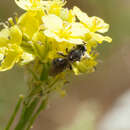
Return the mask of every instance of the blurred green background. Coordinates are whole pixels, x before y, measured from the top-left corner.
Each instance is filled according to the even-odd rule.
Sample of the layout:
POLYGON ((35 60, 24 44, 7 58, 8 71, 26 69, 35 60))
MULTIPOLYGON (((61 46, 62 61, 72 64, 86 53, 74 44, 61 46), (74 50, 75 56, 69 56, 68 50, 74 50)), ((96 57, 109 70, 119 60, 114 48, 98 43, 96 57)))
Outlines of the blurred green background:
MULTIPOLYGON (((104 19, 111 26, 110 31, 106 34, 112 37, 113 41, 110 45, 105 43, 99 47, 101 63, 98 66, 96 72, 89 75, 80 76, 74 78, 73 82, 69 85, 68 90, 68 94, 63 98, 57 97, 50 101, 50 104, 46 111, 41 113, 34 126, 33 130, 61 130, 64 126, 63 130, 93 130, 98 129, 98 124, 102 125, 105 114, 112 110, 114 105, 120 96, 130 89, 130 63, 129 59, 130 55, 130 9, 130 0, 68 0, 67 7, 71 8, 75 5, 79 7, 84 11, 90 16, 98 16, 104 19), (86 113, 90 113, 89 117, 87 115, 82 119, 79 118, 77 113, 79 113, 82 111, 86 111, 86 113), (76 124, 74 123, 77 118, 81 120, 77 121, 83 123, 76 124), (96 118, 96 121, 90 120, 92 116, 96 118), (91 105, 93 111, 89 112, 90 109, 88 109, 91 105), (97 109, 101 114, 96 114, 97 109), (85 105, 84 109, 80 108, 85 105), (96 126, 92 128, 91 126, 96 126), (86 107, 86 103, 88 107, 86 107)), ((22 68, 15 67, 14 69, 9 71, 0 73, 0 130, 2 130, 6 123, 11 113, 18 98, 18 95, 22 93, 23 94, 26 92, 27 88, 26 84, 24 80, 24 73, 22 68)), ((23 11, 17 7, 13 0, 0 0, 0 20, 5 21, 17 11, 20 15, 23 11)), ((102 130, 107 130, 106 128, 102 130)))

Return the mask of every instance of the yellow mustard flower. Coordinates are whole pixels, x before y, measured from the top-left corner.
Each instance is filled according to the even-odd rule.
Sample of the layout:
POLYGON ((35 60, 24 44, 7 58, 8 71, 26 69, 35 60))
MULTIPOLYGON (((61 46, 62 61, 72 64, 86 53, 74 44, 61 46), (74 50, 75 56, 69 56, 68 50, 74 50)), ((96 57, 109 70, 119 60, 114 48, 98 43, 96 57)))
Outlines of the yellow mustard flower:
POLYGON ((60 15, 59 16, 61 19, 70 23, 75 22, 76 18, 75 20, 75 16, 73 12, 73 11, 66 8, 62 8, 60 12, 60 15))
POLYGON ((44 34, 48 37, 55 39, 58 42, 66 42, 76 44, 83 44, 82 36, 83 38, 87 32, 88 34, 89 32, 89 30, 85 28, 84 27, 82 24, 78 23, 70 23, 70 24, 65 22, 59 17, 55 15, 51 14, 49 15, 43 16, 42 18, 45 28, 44 34))
POLYGON ((75 74, 83 73, 85 71, 91 70, 96 63, 93 55, 90 54, 94 53, 92 51, 98 44, 96 43, 101 43, 104 41, 111 42, 112 40, 110 37, 101 35, 103 33, 107 32, 109 28, 109 24, 105 23, 103 19, 96 17, 97 16, 90 17, 85 13, 81 11, 77 6, 72 9, 68 9, 63 6, 67 3, 63 0, 50 0, 46 1, 42 0, 15 0, 16 4, 23 9, 27 11, 19 17, 15 24, 12 18, 8 18, 11 26, 10 28, 4 25, 6 28, 0 32, 0 60, 1 62, 0 67, 0 71, 4 71, 13 67, 15 63, 19 63, 23 65, 28 63, 36 59, 37 56, 41 63, 45 63, 50 62, 57 57, 59 57, 58 52, 61 52, 67 55, 66 49, 70 50, 77 45, 86 43, 87 50, 86 54, 88 57, 84 61, 74 63, 72 67, 75 74))
POLYGON ((22 40, 22 34, 20 30, 17 25, 15 25, 10 28, 6 28, 2 30, 1 29, 0 36, 0 51, 1 49, 0 53, 1 57, 0 61, 1 59, 0 71, 4 71, 12 68, 16 62, 18 62, 22 54, 22 50, 19 45, 21 44, 22 40))
POLYGON ((60 15, 61 11, 63 8, 62 7, 66 4, 64 3, 67 3, 62 0, 54 0, 52 1, 48 1, 48 5, 46 5, 46 8, 45 8, 47 12, 47 14, 54 14, 58 16, 60 15))
POLYGON ((33 36, 35 32, 37 32, 41 23, 41 21, 40 17, 37 17, 37 13, 29 12, 24 13, 20 18, 19 18, 17 23, 21 30, 24 35, 28 37, 28 39, 31 39, 33 36))
POLYGON ((73 63, 72 66, 73 72, 76 74, 74 75, 79 75, 85 73, 90 73, 95 71, 95 67, 97 64, 97 63, 94 58, 90 58, 86 59, 81 60, 83 61, 73 63))
MULTIPOLYGON (((39 0, 15 0, 15 3, 21 8, 28 11, 29 10, 39 10, 40 8, 40 10, 45 8, 46 7, 51 7, 50 11, 52 11, 52 7, 53 8, 55 8, 64 5, 63 3, 65 3, 61 0, 55 0, 51 1, 39 0)), ((56 9, 53 10, 54 11, 56 9)))
POLYGON ((20 30, 16 24, 15 26, 13 26, 10 28, 6 28, 2 30, 1 29, 0 36, 0 47, 4 47, 8 45, 9 44, 15 44, 20 45, 20 44, 22 40, 22 34, 20 30))
POLYGON ((15 0, 16 4, 21 8, 25 10, 37 10, 42 8, 43 6, 48 4, 48 2, 47 1, 39 0, 15 0))
POLYGON ((16 63, 20 60, 22 54, 22 50, 19 46, 15 45, 11 45, 10 47, 9 45, 7 50, 5 50, 5 54, 4 55, 5 57, 2 61, 0 67, 0 71, 5 71, 11 69, 15 64, 16 63))
POLYGON ((43 31, 39 31, 39 29, 34 35, 32 39, 32 46, 35 52, 35 55, 38 56, 41 61, 46 60, 46 58, 47 58, 50 47, 50 44, 48 44, 49 40, 48 43, 45 36, 43 33, 43 31))
POLYGON ((100 34, 98 33, 104 33, 108 31, 109 29, 109 24, 105 23, 103 19, 102 21, 102 19, 95 16, 91 17, 89 17, 86 13, 82 12, 79 8, 75 6, 73 9, 73 12, 84 26, 88 29, 90 30, 90 34, 92 38, 96 40, 98 43, 102 43, 104 41, 111 42, 112 40, 111 38, 107 36, 103 36, 100 34))
POLYGON ((65 54, 66 52, 66 48, 71 49, 73 46, 73 44, 70 44, 66 42, 62 42, 62 44, 59 44, 58 42, 46 37, 43 33, 43 31, 37 31, 34 35, 32 39, 33 41, 33 49, 35 50, 35 54, 44 62, 49 59, 49 60, 53 60, 54 58, 58 56, 58 54, 56 53, 61 52, 65 54))
POLYGON ((19 62, 20 65, 24 65, 29 63, 35 59, 35 56, 32 54, 27 52, 23 52, 21 56, 21 60, 19 62))
POLYGON ((51 4, 48 4, 48 7, 47 5, 45 9, 47 14, 53 14, 57 16, 58 16, 65 21, 70 22, 74 22, 75 20, 75 15, 74 15, 72 10, 70 10, 67 8, 62 7, 67 3, 63 0, 53 0, 49 3, 51 4))

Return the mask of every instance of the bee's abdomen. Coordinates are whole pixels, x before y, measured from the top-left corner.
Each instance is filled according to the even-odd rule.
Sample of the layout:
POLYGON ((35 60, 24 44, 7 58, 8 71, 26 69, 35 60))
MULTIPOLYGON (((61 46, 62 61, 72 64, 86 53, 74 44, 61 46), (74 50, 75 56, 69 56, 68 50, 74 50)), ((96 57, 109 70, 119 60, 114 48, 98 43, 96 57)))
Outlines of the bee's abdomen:
POLYGON ((52 65, 50 71, 50 75, 54 76, 62 72, 67 68, 68 64, 68 60, 65 58, 56 58, 52 61, 52 65))

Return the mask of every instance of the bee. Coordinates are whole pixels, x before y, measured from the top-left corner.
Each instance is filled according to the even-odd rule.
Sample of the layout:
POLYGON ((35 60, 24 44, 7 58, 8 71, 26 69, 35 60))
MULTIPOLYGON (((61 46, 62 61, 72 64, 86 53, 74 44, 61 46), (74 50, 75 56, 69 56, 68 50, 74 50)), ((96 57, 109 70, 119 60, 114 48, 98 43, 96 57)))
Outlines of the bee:
POLYGON ((77 45, 76 48, 73 49, 69 52, 67 57, 70 62, 73 62, 80 61, 83 55, 84 57, 85 53, 87 50, 85 45, 77 45))
POLYGON ((52 76, 56 76, 58 74, 62 72, 66 69, 69 68, 71 71, 72 69, 72 68, 71 64, 77 61, 80 61, 85 54, 85 53, 87 50, 85 45, 77 45, 77 46, 73 48, 69 51, 67 50, 69 49, 66 49, 67 55, 62 54, 64 53, 59 52, 58 54, 62 56, 62 57, 57 58, 53 59, 50 71, 50 75, 52 76))

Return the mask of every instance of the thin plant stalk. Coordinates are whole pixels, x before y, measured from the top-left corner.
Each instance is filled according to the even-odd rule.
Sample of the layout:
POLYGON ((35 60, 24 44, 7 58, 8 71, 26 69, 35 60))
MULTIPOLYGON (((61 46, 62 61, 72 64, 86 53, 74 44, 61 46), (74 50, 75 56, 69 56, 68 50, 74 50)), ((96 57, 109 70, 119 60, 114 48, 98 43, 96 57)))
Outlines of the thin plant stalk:
POLYGON ((27 122, 28 124, 28 120, 30 120, 30 119, 38 104, 40 100, 40 97, 35 97, 29 106, 24 105, 22 113, 19 121, 15 129, 16 130, 25 130, 26 126, 27 122))
POLYGON ((40 113, 40 112, 46 108, 47 100, 48 99, 43 99, 40 105, 35 113, 32 117, 28 125, 26 130, 30 130, 34 122, 40 113))
POLYGON ((13 113, 12 116, 11 116, 9 121, 5 129, 6 130, 10 130, 10 128, 17 114, 17 113, 19 110, 24 97, 25 96, 21 95, 20 94, 19 99, 17 103, 13 113))

